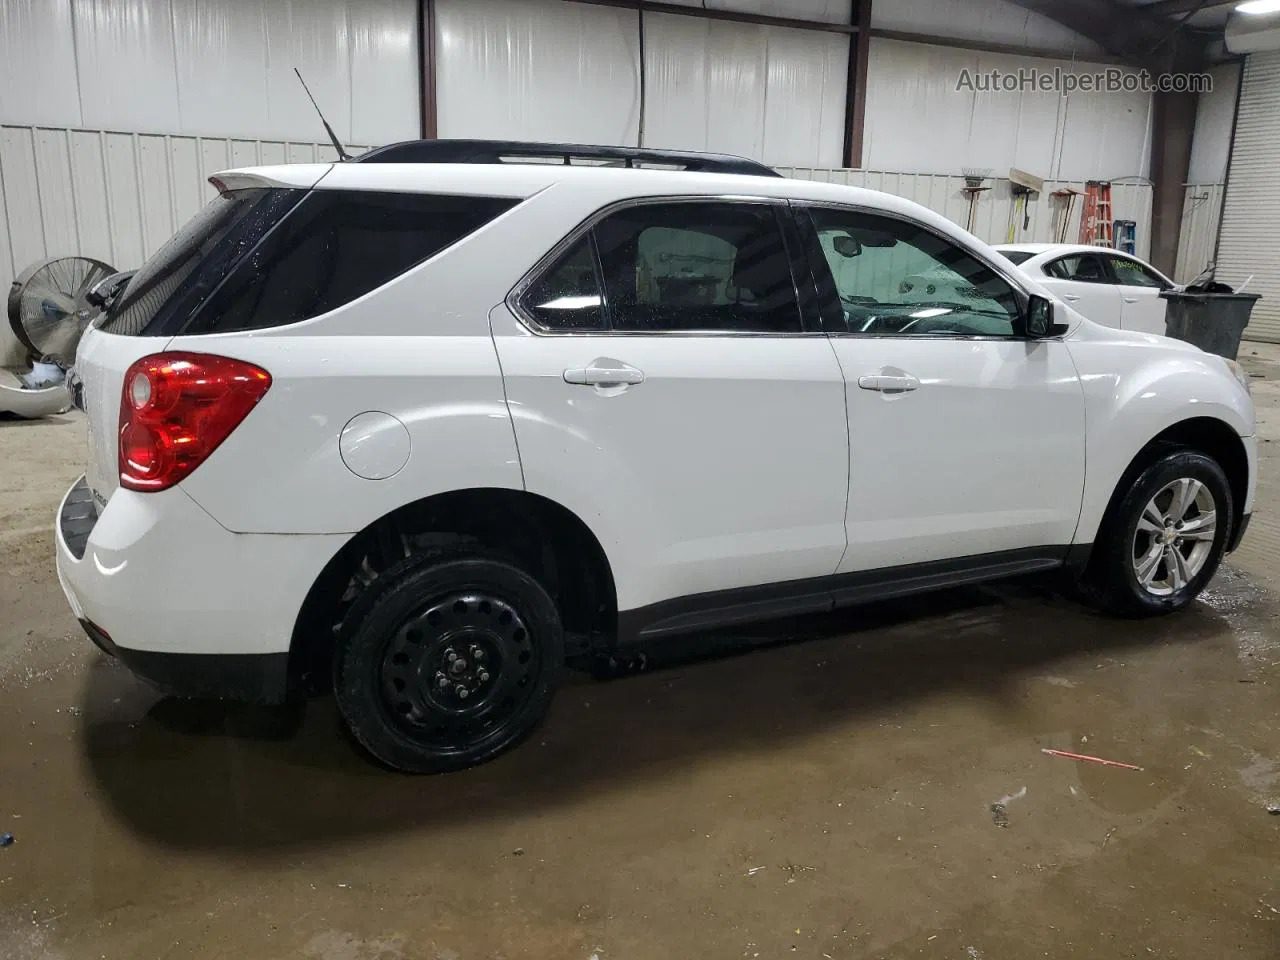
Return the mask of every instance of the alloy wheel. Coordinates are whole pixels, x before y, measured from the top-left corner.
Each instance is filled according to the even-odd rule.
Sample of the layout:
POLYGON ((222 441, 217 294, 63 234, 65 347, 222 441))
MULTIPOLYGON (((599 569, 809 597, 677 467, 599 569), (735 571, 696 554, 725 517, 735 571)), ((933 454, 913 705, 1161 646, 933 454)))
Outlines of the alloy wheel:
POLYGON ((1153 596, 1168 596, 1184 588, 1199 575, 1211 555, 1217 531, 1217 506, 1209 487, 1199 480, 1184 477, 1172 481, 1160 489, 1146 504, 1138 521, 1131 547, 1132 567, 1139 586, 1153 596))

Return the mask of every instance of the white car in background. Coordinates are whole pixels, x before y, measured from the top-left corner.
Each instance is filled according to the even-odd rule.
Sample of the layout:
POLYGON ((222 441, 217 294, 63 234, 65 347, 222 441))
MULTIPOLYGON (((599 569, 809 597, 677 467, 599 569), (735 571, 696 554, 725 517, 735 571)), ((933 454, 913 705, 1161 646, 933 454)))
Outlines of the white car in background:
POLYGON ((1159 296, 1162 291, 1174 289, 1178 286, 1149 264, 1127 253, 1103 247, 1065 244, 1014 244, 995 246, 997 250, 1057 297, 1095 322, 1114 328, 1164 335, 1166 302, 1159 296))

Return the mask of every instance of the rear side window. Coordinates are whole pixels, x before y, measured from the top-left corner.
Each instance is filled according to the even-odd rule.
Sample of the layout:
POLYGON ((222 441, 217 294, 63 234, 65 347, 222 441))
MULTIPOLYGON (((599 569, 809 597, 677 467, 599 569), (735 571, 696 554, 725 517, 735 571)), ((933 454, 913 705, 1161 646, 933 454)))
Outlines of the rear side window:
POLYGON ((119 335, 166 334, 175 332, 245 254, 301 200, 303 191, 272 189, 252 189, 223 194, 208 204, 160 248, 138 271, 112 305, 101 325, 102 330, 119 335))
POLYGON ((609 330, 632 333, 703 332, 799 333, 802 328, 796 285, 777 212, 772 204, 725 201, 652 202, 628 207, 604 217, 533 282, 521 298, 521 307, 530 318, 549 332, 609 330))
POLYGON ((235 331, 284 325, 317 316, 366 294, 460 240, 519 202, 511 199, 354 191, 302 191, 275 189, 230 191, 211 202, 144 264, 112 306, 100 328, 120 335, 165 335, 235 331))
POLYGON ((801 315, 789 259, 775 210, 771 205, 715 201, 653 203, 623 210, 606 217, 595 228, 609 312, 615 330, 641 332, 700 331, 799 333, 801 329, 801 315))
POLYGON ((558 262, 530 287, 524 298, 524 307, 539 324, 551 331, 587 331, 602 330, 606 327, 602 294, 591 236, 587 234, 567 251, 558 262))
POLYGON ((311 192, 274 231, 268 235, 196 314, 188 331, 194 333, 238 331, 290 324, 334 310, 379 287, 459 241, 516 204, 510 199, 350 191, 320 191, 311 192))

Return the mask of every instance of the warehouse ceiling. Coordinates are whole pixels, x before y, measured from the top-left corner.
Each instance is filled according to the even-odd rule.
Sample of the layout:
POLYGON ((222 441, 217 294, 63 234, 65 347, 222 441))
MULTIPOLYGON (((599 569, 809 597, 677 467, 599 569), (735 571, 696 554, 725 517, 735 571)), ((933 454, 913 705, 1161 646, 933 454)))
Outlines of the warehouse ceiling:
POLYGON ((1185 23, 1188 27, 1218 31, 1224 26, 1232 10, 1241 0, 1158 0, 1127 0, 1147 13, 1169 17, 1185 23))
POLYGON ((1103 46, 1110 54, 1134 65, 1156 70, 1172 69, 1176 62, 1180 70, 1203 63, 1205 49, 1212 40, 1219 38, 1230 10, 1240 0, 1064 0, 1011 0, 1015 5, 1049 18, 1103 46))

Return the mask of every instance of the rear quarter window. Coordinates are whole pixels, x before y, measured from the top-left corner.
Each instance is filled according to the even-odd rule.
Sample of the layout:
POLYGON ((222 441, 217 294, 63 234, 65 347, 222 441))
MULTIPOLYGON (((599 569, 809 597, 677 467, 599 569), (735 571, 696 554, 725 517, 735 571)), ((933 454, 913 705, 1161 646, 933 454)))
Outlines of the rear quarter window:
POLYGON ((198 333, 239 331, 290 324, 329 312, 370 292, 461 240, 518 203, 513 199, 352 191, 313 191, 261 242, 196 313, 187 332, 198 333))
POLYGON ((317 316, 357 299, 459 241, 515 205, 514 199, 357 191, 252 189, 227 192, 209 203, 142 266, 115 301, 101 323, 102 331, 122 335, 168 336, 183 333, 226 332, 280 326, 317 316))
POLYGON ((999 252, 1007 259, 1016 265, 1020 265, 1033 257, 1035 254, 1027 251, 1001 250, 999 252))
POLYGON ((224 193, 206 205, 143 264, 112 304, 100 327, 103 331, 119 335, 163 335, 176 332, 242 258, 303 198, 303 191, 275 189, 252 189, 224 193))

